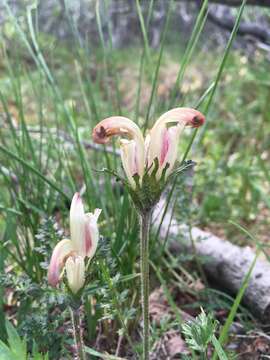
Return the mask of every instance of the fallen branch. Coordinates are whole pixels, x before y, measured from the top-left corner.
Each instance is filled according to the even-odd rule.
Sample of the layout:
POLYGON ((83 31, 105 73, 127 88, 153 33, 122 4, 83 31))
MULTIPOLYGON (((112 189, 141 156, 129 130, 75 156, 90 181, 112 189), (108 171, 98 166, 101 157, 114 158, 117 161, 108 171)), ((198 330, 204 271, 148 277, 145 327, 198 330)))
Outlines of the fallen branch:
MULTIPOLYGON (((198 256, 207 257, 207 261, 202 265, 209 278, 215 282, 226 291, 236 295, 241 286, 244 278, 251 265, 255 255, 254 251, 249 247, 241 247, 233 244, 226 240, 223 240, 212 234, 193 226, 190 233, 187 226, 179 226, 176 220, 171 218, 171 213, 169 210, 164 218, 161 228, 160 234, 161 238, 165 238, 169 233, 169 248, 174 254, 184 252, 193 253, 192 242, 192 238, 195 245, 195 250, 198 256), (184 240, 180 242, 180 234, 184 240)), ((258 260, 252 273, 250 281, 245 293, 243 300, 253 314, 260 318, 264 322, 270 322, 270 264, 263 260, 258 260)), ((165 203, 163 199, 155 211, 153 218, 154 223, 158 225, 161 220, 165 203)))
MULTIPOLYGON (((221 4, 226 6, 230 6, 234 7, 241 6, 242 2, 242 0, 211 0, 208 2, 212 3, 221 4)), ((264 7, 270 7, 270 0, 247 0, 246 4, 248 5, 264 7)), ((198 3, 198 0, 187 0, 189 1, 193 1, 193 2, 197 1, 198 3)), ((186 0, 178 0, 181 1, 188 1, 186 0)), ((202 0, 201 1, 202 3, 202 0)))
MULTIPOLYGON (((237 34, 241 36, 250 36, 261 41, 262 42, 268 44, 270 43, 270 30, 266 28, 268 27, 251 22, 242 22, 239 26, 237 34)), ((227 17, 229 16, 223 17, 217 16, 214 12, 210 10, 208 13, 208 18, 211 22, 220 27, 231 32, 234 26, 235 21, 233 17, 227 17)))

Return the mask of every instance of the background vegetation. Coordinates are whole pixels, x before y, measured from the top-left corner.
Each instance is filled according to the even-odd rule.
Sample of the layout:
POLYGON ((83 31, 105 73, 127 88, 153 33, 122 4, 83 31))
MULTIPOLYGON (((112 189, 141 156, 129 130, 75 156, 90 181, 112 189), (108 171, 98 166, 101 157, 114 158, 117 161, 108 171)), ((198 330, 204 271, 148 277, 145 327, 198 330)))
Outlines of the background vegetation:
MULTIPOLYGON (((204 2, 192 27, 188 42, 181 41, 181 34, 173 32, 174 1, 166 1, 166 16, 162 24, 159 47, 153 49, 149 44, 148 35, 156 3, 150 0, 145 11, 137 0, 134 4, 140 26, 139 35, 131 45, 120 48, 113 47, 111 26, 109 22, 105 37, 102 17, 109 10, 110 2, 95 2, 92 8, 97 38, 82 38, 68 9, 63 16, 73 35, 66 40, 39 30, 39 6, 25 6, 19 17, 4 1, 5 21, 1 27, 0 88, 0 179, 1 183, 0 206, 0 225, 1 231, 0 256, 1 283, 0 288, 0 334, 3 341, 7 341, 6 318, 13 323, 21 337, 25 339, 26 353, 48 353, 49 359, 67 358, 72 346, 67 299, 64 294, 48 287, 46 273, 49 259, 55 244, 67 232, 70 200, 75 191, 81 191, 88 209, 98 207, 103 209, 100 231, 103 236, 97 257, 92 266, 92 283, 87 289, 84 324, 87 345, 97 351, 115 353, 120 338, 125 344, 127 328, 132 335, 133 347, 138 347, 140 328, 138 262, 138 227, 136 215, 130 204, 126 191, 106 173, 99 171, 105 167, 122 171, 114 143, 109 152, 91 143, 92 128, 100 119, 113 114, 122 114, 135 120, 143 127, 149 128, 161 113, 174 106, 198 107, 207 117, 206 125, 196 133, 187 131, 182 139, 180 152, 182 157, 193 142, 187 158, 197 162, 194 176, 189 175, 176 185, 175 196, 170 201, 180 222, 197 225, 240 245, 250 243, 246 235, 228 221, 233 220, 247 227, 267 251, 269 234, 270 77, 267 49, 254 46, 251 53, 240 47, 232 47, 243 9, 235 11, 235 26, 227 42, 218 46, 206 42, 204 27, 207 22, 207 1, 204 2)), ((226 319, 234 300, 220 289, 215 291, 204 279, 192 256, 171 254, 154 228, 151 239, 152 287, 155 295, 170 305, 172 312, 151 324, 154 349, 169 331, 180 329, 183 323, 180 308, 190 315, 195 316, 201 313, 200 307, 223 323, 226 319)), ((236 322, 245 334, 250 330, 261 329, 247 309, 241 307, 236 322)), ((234 338, 232 350, 241 351, 241 345, 234 338)))

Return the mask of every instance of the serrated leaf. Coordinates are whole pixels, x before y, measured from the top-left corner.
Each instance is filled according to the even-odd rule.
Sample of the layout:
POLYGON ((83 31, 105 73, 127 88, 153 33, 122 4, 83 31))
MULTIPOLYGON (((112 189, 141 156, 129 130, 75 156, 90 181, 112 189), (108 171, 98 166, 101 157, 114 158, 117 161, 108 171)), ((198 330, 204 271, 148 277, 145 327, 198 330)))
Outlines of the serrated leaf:
POLYGON ((17 359, 20 360, 27 359, 27 353, 26 344, 25 340, 21 340, 16 330, 13 326, 9 321, 6 321, 6 328, 8 336, 8 341, 10 348, 11 352, 12 352, 14 357, 13 360, 17 359))
POLYGON ((3 360, 14 360, 12 352, 10 350, 6 344, 0 340, 0 359, 3 360))

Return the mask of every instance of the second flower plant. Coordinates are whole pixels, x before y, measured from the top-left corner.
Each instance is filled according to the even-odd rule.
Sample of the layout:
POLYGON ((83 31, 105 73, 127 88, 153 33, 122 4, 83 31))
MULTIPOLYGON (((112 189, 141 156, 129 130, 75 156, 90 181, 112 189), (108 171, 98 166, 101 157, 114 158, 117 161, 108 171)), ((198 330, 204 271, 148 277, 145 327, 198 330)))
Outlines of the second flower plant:
POLYGON ((75 295, 83 286, 85 281, 85 258, 92 259, 96 251, 99 238, 99 232, 97 224, 97 221, 101 211, 100 209, 95 209, 94 213, 85 213, 81 197, 80 197, 79 193, 75 193, 72 200, 70 211, 70 229, 71 239, 63 239, 54 248, 49 267, 48 274, 48 281, 50 285, 55 287, 59 282, 61 280, 63 267, 65 269, 69 287, 75 295))

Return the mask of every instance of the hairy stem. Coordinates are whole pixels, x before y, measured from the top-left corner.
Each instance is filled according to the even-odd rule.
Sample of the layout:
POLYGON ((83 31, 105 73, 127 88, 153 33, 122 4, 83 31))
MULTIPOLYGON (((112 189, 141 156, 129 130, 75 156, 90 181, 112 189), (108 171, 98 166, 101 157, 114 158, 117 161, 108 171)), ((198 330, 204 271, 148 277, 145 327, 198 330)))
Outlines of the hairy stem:
POLYGON ((150 226, 151 212, 140 214, 140 254, 141 276, 141 287, 142 305, 143 327, 143 360, 149 360, 149 258, 148 260, 149 254, 149 230, 150 226))
POLYGON ((73 309, 75 308, 70 307, 70 311, 72 320, 73 328, 74 339, 76 348, 76 359, 81 360, 86 360, 86 354, 85 354, 83 341, 81 329, 80 308, 73 309))

